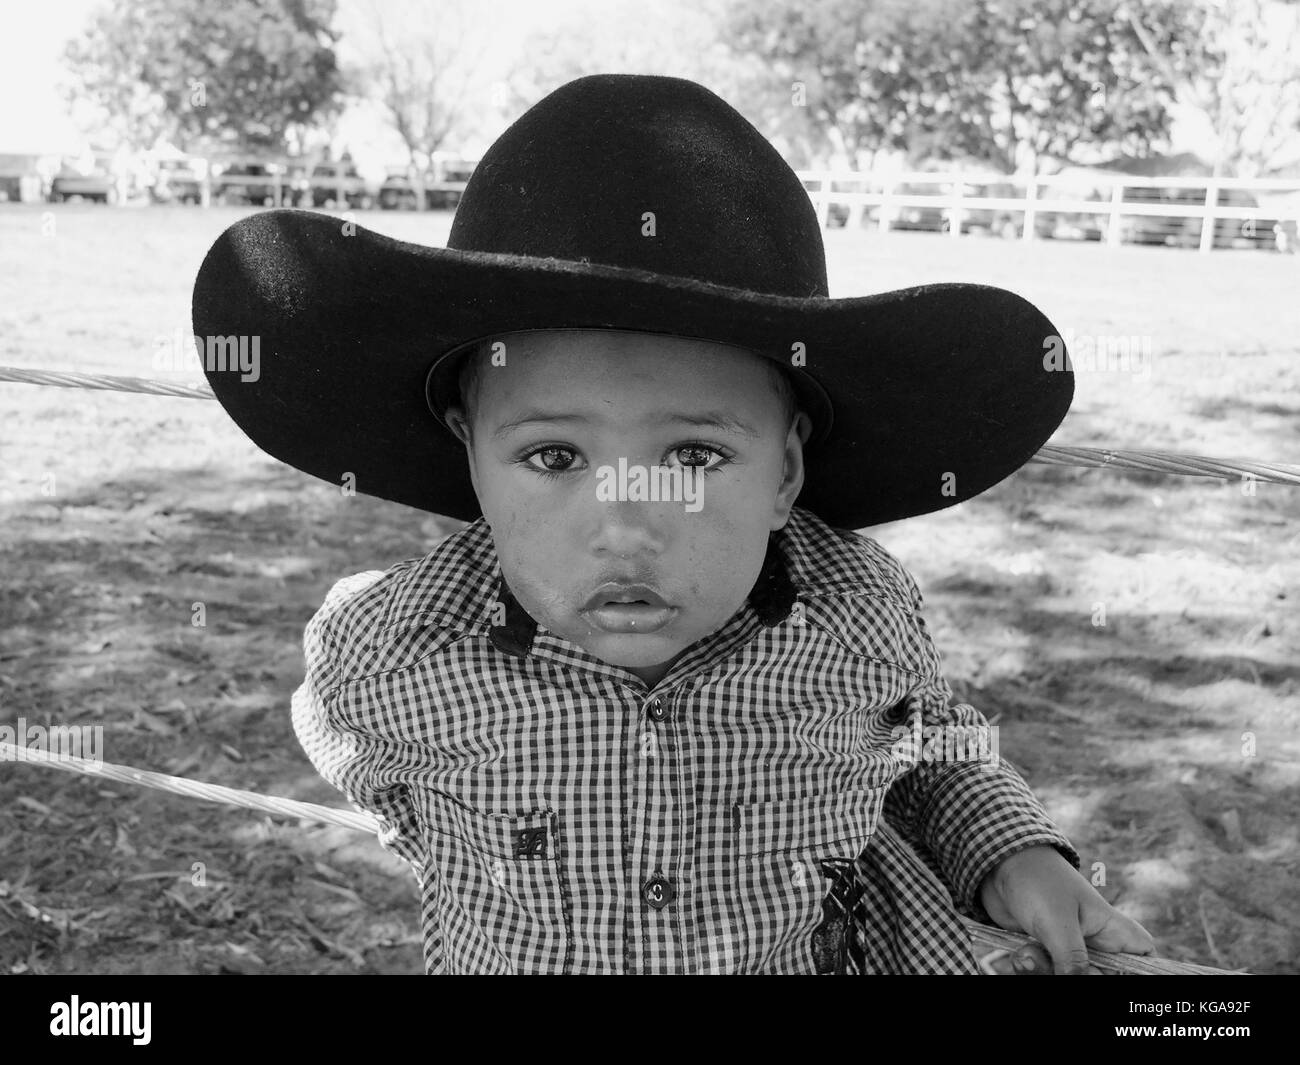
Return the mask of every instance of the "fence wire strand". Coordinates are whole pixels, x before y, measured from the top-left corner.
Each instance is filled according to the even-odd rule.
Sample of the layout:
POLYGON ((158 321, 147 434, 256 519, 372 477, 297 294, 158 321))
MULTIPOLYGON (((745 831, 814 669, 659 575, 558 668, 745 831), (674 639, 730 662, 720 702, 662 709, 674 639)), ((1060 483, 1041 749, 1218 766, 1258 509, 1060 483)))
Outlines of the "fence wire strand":
MULTIPOLYGON (((0 762, 27 762, 74 773, 172 793, 205 801, 224 804, 293 819, 335 825, 374 836, 379 832, 380 822, 369 814, 242 790, 116 764, 90 760, 0 741, 0 762)), ((1168 959, 1090 951, 1090 962, 1105 974, 1147 974, 1224 975, 1229 971, 1168 959)), ((976 954, 984 960, 1011 952, 1031 942, 1030 937, 996 928, 962 917, 976 954)))
MULTIPOLYGON (((1161 451, 1106 449, 1072 446, 1044 445, 1028 462, 1091 468, 1126 469, 1152 473, 1264 482, 1300 486, 1300 466, 1244 459, 1195 456, 1161 451)), ((215 396, 208 386, 190 386, 143 378, 50 371, 0 366, 0 381, 58 387, 77 388, 161 395, 170 397, 215 400, 215 396)))
POLYGON ((0 762, 30 762, 69 772, 155 789, 202 800, 241 807, 279 816, 328 823, 376 835, 380 824, 373 816, 362 813, 212 784, 112 763, 86 759, 62 753, 56 754, 38 748, 24 747, 0 740, 0 762))

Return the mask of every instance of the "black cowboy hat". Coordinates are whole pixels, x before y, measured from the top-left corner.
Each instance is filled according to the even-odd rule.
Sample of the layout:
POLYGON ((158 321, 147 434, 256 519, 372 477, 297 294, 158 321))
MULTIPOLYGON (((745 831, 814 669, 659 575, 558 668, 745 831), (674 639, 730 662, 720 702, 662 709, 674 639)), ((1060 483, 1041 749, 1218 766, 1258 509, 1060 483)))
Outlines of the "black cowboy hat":
POLYGON ((705 339, 752 350, 787 367, 815 429, 805 449, 805 484, 796 502, 838 528, 862 528, 946 508, 989 489, 1026 463, 1063 420, 1073 398, 1073 373, 1044 367, 1045 347, 1058 331, 1034 305, 1006 290, 974 284, 926 285, 858 298, 829 299, 822 237, 808 194, 793 171, 754 127, 718 96, 692 81, 659 76, 597 75, 567 83, 527 111, 489 148, 467 184, 445 249, 396 241, 326 214, 287 210, 261 211, 230 226, 210 248, 195 282, 192 319, 197 337, 257 337, 260 362, 254 373, 205 364, 209 382, 230 415, 259 448, 297 468, 338 485, 350 474, 356 491, 467 521, 481 515, 462 445, 441 420, 456 397, 460 358, 482 341, 515 331, 555 328, 618 329, 705 339))

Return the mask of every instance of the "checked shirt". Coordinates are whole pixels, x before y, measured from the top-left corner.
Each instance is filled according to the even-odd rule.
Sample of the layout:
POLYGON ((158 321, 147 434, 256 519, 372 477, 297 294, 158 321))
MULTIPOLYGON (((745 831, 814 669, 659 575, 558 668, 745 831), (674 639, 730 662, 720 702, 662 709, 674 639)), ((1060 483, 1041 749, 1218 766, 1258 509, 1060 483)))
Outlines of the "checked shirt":
POLYGON ((1079 858, 1013 767, 1001 758, 933 759, 899 740, 938 726, 988 727, 974 707, 952 702, 914 580, 894 557, 868 536, 832 528, 798 506, 771 539, 762 573, 742 608, 719 630, 688 648, 654 687, 534 622, 505 586, 487 523, 479 519, 440 541, 426 556, 339 580, 305 630, 306 677, 293 699, 293 727, 319 774, 382 823, 381 844, 411 863, 418 877, 426 973, 650 973, 979 972, 958 912, 985 918, 977 893, 982 878, 1005 856, 1031 845, 1054 844, 1077 868, 1079 858))

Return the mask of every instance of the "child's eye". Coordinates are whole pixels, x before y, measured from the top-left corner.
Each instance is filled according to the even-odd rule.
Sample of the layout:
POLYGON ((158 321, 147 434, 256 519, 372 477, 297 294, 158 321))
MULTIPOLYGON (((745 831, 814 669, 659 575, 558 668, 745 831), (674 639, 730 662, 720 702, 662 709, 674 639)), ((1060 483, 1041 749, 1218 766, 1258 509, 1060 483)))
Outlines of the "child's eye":
POLYGON ((560 446, 543 446, 522 457, 521 461, 530 469, 547 476, 557 476, 571 470, 577 454, 571 449, 560 446), (541 457, 541 466, 531 460, 541 457))
MULTIPOLYGON (((692 443, 676 447, 668 454, 681 456, 680 463, 683 467, 694 469, 707 473, 717 470, 728 461, 728 456, 718 447, 702 443, 692 443), (710 464, 709 455, 717 456, 718 461, 710 464)), ((672 467, 672 461, 666 464, 672 467)))
MULTIPOLYGON (((516 460, 528 469, 550 479, 586 468, 577 464, 577 453, 574 449, 560 445, 545 445, 534 449, 516 460)), ((669 449, 664 465, 671 467, 679 465, 684 468, 706 473, 714 472, 729 461, 730 456, 717 446, 700 442, 692 442, 669 449), (672 461, 675 455, 678 459, 677 463, 672 461), (714 461, 710 462, 710 456, 715 456, 714 461)))

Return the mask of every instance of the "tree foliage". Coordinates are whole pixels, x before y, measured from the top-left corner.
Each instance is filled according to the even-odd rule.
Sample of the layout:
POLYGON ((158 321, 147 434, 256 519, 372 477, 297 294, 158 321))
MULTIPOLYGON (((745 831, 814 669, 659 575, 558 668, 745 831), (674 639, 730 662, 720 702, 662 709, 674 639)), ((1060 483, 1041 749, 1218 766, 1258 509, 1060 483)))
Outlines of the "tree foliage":
POLYGON ((1297 131, 1300 127, 1300 4, 1293 0, 1196 0, 1204 15, 1203 32, 1193 47, 1191 62, 1172 63, 1158 34, 1151 31, 1146 4, 1130 2, 1120 6, 1152 60, 1177 87, 1180 100, 1202 111, 1218 144, 1213 161, 1215 174, 1226 172, 1248 177, 1268 172, 1289 153, 1294 163, 1297 131))
POLYGON ((721 38, 726 4, 720 0, 660 0, 650 10, 642 0, 605 0, 597 6, 599 17, 580 9, 533 31, 525 41, 519 59, 511 65, 504 79, 503 105, 508 112, 517 114, 566 82, 586 75, 611 73, 650 74, 687 78, 706 85, 745 112, 740 64, 721 38))
POLYGON ((337 112, 342 84, 334 53, 335 0, 114 0, 94 13, 84 34, 67 46, 66 60, 75 80, 71 103, 92 104, 102 130, 135 147, 150 147, 162 136, 186 150, 224 146, 240 150, 281 150, 291 136, 337 112))
POLYGON ((491 23, 482 18, 482 9, 475 10, 472 0, 444 0, 435 7, 419 0, 369 0, 354 7, 348 41, 357 58, 351 66, 352 79, 362 93, 381 104, 384 116, 406 146, 411 163, 418 168, 427 166, 433 153, 471 126, 484 107, 487 91, 484 61, 491 46, 491 23))
POLYGON ((1009 172, 1042 157, 1081 162, 1080 154, 1146 154, 1164 144, 1170 128, 1175 76, 1194 60, 1204 12, 1181 0, 1148 0, 1143 5, 1145 31, 1167 60, 1156 64, 1117 0, 735 0, 729 13, 730 35, 737 49, 756 52, 769 63, 776 77, 806 86, 806 105, 814 122, 852 153, 885 149, 906 151, 911 157, 971 158, 1009 172))

